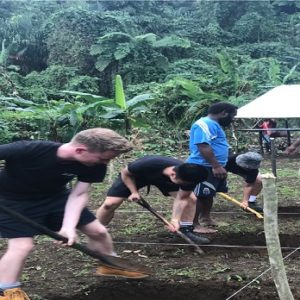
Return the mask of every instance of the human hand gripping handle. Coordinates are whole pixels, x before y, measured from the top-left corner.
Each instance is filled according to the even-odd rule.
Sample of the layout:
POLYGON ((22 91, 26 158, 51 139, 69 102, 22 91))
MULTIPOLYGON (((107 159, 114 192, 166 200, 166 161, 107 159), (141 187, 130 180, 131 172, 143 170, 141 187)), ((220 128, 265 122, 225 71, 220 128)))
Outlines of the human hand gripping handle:
POLYGON ((264 217, 259 213, 249 207, 244 208, 246 207, 241 203, 232 197, 231 197, 225 193, 221 192, 216 193, 221 196, 225 199, 230 201, 241 207, 241 208, 253 213, 254 214, 255 214, 258 219, 263 219, 264 217))
POLYGON ((75 228, 66 228, 62 227, 58 233, 58 234, 66 238, 64 241, 55 242, 58 244, 65 246, 71 246, 75 243, 78 242, 78 237, 75 228))
MULTIPOLYGON (((128 276, 120 275, 114 275, 119 276, 134 278, 142 278, 147 276, 151 274, 150 270, 145 267, 135 263, 131 263, 125 259, 118 257, 102 254, 90 249, 85 246, 75 242, 70 246, 73 248, 100 261, 100 266, 105 266, 112 269, 117 271, 122 270, 126 271, 128 276)), ((0 203, 0 210, 6 213, 12 217, 34 228, 39 232, 46 235, 59 241, 63 241, 64 243, 68 243, 68 239, 58 233, 51 230, 46 227, 35 222, 23 215, 10 208, 5 206, 0 203)))
POLYGON ((135 202, 140 200, 141 198, 140 194, 137 192, 135 192, 131 194, 128 198, 129 201, 135 201, 135 202))
POLYGON ((219 165, 212 167, 212 171, 215 177, 222 179, 225 179, 227 176, 227 172, 224 167, 223 167, 219 165))
POLYGON ((176 232, 178 231, 180 227, 180 223, 178 219, 172 219, 170 223, 167 225, 168 229, 172 232, 176 232))

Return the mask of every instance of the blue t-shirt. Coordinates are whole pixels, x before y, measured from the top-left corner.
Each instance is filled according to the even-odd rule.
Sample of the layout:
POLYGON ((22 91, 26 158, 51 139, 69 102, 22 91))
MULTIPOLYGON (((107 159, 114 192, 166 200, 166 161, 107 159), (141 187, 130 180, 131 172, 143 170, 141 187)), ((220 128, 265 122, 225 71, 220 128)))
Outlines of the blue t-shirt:
POLYGON ((210 145, 216 158, 220 165, 225 166, 227 162, 228 158, 229 146, 226 137, 225 133, 219 123, 215 121, 208 117, 201 118, 192 125, 190 133, 190 142, 189 140, 190 155, 187 160, 188 163, 194 163, 209 167, 211 166, 200 153, 197 145, 204 143, 210 145))

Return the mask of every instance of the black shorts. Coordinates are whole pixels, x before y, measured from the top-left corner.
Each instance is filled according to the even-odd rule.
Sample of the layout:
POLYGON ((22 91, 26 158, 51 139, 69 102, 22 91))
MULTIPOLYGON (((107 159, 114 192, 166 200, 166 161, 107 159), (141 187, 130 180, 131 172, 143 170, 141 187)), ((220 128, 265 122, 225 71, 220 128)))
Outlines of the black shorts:
POLYGON ((198 184, 195 188, 194 192, 197 197, 197 198, 202 197, 208 197, 208 198, 216 196, 216 192, 220 192, 227 193, 228 191, 227 183, 226 179, 221 179, 214 176, 212 172, 212 168, 207 168, 209 174, 207 180, 198 184))
MULTIPOLYGON (((65 206, 69 193, 65 192, 54 196, 36 201, 22 201, 0 200, 1 205, 6 206, 20 213, 29 218, 33 221, 54 231, 58 231, 61 229, 64 213, 65 206)), ((5 238, 9 238, 32 237, 40 234, 38 230, 8 215, 0 210, 0 237, 5 238)), ((82 212, 77 227, 88 224, 95 220, 95 216, 86 207, 82 212)))
POLYGON ((258 169, 246 169, 241 167, 236 164, 236 158, 235 156, 229 158, 227 163, 225 167, 228 173, 229 172, 242 177, 245 181, 247 183, 251 184, 255 182, 259 172, 258 169))
MULTIPOLYGON (((113 197, 128 198, 131 194, 130 190, 127 187, 122 180, 120 175, 119 175, 110 188, 107 193, 108 198, 109 197, 113 197)), ((155 184, 151 184, 157 187, 164 196, 169 196, 170 191, 171 192, 176 192, 179 190, 179 186, 177 187, 172 184, 169 185, 166 183, 157 184, 159 183, 155 184)), ((137 189, 139 190, 141 188, 147 186, 149 186, 149 184, 138 180, 136 180, 137 189)))

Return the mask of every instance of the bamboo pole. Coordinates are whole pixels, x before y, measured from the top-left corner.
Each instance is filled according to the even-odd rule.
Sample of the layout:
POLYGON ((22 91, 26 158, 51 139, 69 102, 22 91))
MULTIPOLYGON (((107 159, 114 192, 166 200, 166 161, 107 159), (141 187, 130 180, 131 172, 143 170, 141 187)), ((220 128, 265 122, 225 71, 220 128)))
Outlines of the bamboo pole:
POLYGON ((278 200, 276 191, 275 176, 272 174, 263 174, 262 177, 263 188, 264 206, 264 225, 265 235, 270 264, 271 266, 272 275, 280 300, 293 300, 294 298, 291 292, 288 282, 283 261, 279 237, 278 232, 278 219, 277 215, 278 211, 278 200))

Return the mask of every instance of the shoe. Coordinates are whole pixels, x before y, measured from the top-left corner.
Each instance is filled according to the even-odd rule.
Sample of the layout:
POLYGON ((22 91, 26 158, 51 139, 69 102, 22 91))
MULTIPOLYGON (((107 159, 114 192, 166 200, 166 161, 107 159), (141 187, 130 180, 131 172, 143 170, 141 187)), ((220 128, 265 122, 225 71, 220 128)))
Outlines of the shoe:
POLYGON ((124 270, 105 266, 99 266, 96 270, 96 274, 102 276, 111 276, 122 277, 126 278, 139 279, 144 278, 149 276, 149 274, 143 272, 137 271, 124 270))
POLYGON ((185 227, 181 227, 180 230, 182 233, 195 243, 199 245, 204 244, 209 244, 211 241, 207 238, 193 232, 193 226, 183 226, 185 227))
POLYGON ((263 212, 263 208, 257 205, 257 204, 256 200, 255 202, 248 202, 248 207, 256 211, 257 212, 263 212))
POLYGON ((11 289, 7 289, 3 291, 0 292, 0 300, 30 300, 30 299, 26 293, 20 288, 13 288, 11 289))

